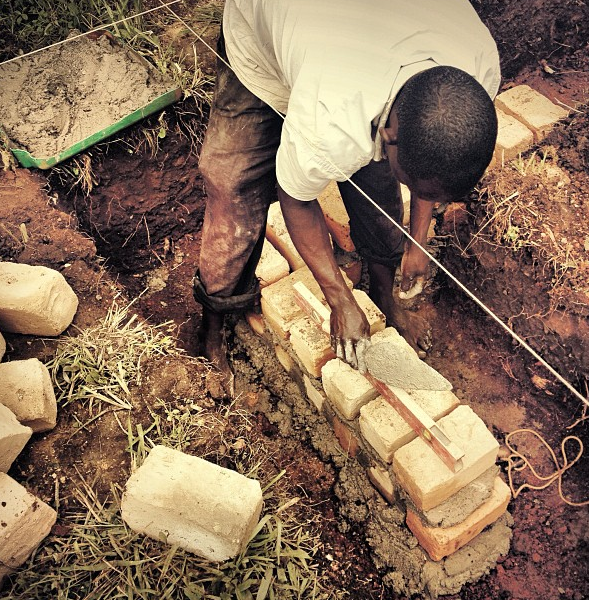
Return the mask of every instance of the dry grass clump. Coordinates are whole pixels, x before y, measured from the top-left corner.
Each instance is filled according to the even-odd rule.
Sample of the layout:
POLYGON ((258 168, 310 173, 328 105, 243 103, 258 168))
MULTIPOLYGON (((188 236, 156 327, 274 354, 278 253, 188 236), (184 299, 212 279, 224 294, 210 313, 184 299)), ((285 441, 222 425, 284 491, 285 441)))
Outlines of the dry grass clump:
POLYGON ((480 194, 485 210, 484 218, 471 243, 478 241, 497 247, 507 248, 515 252, 528 252, 536 265, 540 266, 544 275, 551 278, 551 303, 554 309, 562 299, 571 293, 578 294, 582 297, 589 294, 589 266, 587 255, 589 244, 589 224, 584 219, 575 219, 574 214, 579 208, 574 193, 569 188, 568 175, 556 165, 556 152, 551 146, 540 152, 533 152, 526 158, 520 157, 502 170, 489 176, 480 194), (574 223, 574 230, 569 226, 574 223))
POLYGON ((97 325, 83 330, 75 337, 64 337, 60 341, 53 359, 47 364, 54 386, 58 403, 65 405, 80 401, 92 415, 94 411, 101 412, 103 402, 119 409, 131 409, 129 384, 140 384, 142 364, 152 357, 179 353, 173 337, 165 332, 172 322, 154 326, 139 319, 136 314, 130 314, 130 305, 120 306, 115 300, 104 317, 97 325))

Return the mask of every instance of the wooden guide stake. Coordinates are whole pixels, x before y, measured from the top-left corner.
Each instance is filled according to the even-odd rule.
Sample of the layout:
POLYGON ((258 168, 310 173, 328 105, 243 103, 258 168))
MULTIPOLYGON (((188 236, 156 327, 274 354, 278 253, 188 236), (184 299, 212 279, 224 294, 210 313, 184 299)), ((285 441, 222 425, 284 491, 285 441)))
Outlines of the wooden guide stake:
MULTIPOLYGON (((462 459, 465 453, 441 431, 433 419, 422 410, 409 395, 405 393, 397 395, 383 382, 377 379, 367 372, 363 375, 381 395, 400 415, 415 432, 427 443, 441 460, 454 472, 460 471, 463 467, 462 459)), ((326 333, 330 334, 330 311, 310 291, 302 282, 298 282, 293 285, 295 300, 302 310, 326 333)))

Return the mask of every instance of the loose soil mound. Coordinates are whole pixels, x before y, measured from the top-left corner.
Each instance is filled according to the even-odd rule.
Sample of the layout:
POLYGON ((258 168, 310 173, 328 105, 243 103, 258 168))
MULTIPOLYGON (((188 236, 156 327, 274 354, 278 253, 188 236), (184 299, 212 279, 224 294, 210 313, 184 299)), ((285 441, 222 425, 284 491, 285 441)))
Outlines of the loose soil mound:
POLYGON ((145 60, 113 40, 112 36, 104 34, 92 39, 83 37, 16 61, 0 66, 0 123, 16 147, 27 150, 34 158, 51 157, 113 124, 173 88, 173 83, 167 80, 145 60))

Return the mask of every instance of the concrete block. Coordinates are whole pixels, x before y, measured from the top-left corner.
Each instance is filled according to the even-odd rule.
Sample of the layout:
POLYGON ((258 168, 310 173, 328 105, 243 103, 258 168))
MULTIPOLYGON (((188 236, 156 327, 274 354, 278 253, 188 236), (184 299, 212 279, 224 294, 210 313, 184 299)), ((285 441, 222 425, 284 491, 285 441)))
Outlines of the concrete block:
POLYGON ((323 367, 321 372, 323 387, 327 396, 340 413, 348 420, 356 419, 362 407, 379 395, 363 375, 342 360, 336 358, 327 362, 323 367))
POLYGON ((6 351, 6 343, 4 338, 0 332, 0 361, 2 360, 6 351))
POLYGON ((307 372, 314 377, 320 377, 322 367, 330 360, 336 357, 331 347, 329 336, 321 329, 317 325, 314 321, 307 317, 303 317, 292 324, 290 328, 290 336, 289 340, 298 359, 307 372))
POLYGON ((495 464, 499 445, 484 423, 469 406, 460 405, 448 415, 440 419, 437 424, 444 434, 464 451, 463 468, 456 473, 452 472, 424 441, 418 437, 395 452, 393 460, 393 470, 398 482, 408 494, 419 511, 426 511, 440 504, 481 475, 495 464))
POLYGON ((379 465, 374 465, 367 470, 368 477, 373 485, 388 503, 393 504, 396 499, 395 486, 393 477, 389 471, 379 465))
POLYGON ((121 504, 122 517, 133 530, 181 547, 209 560, 221 561, 234 557, 242 551, 258 521, 262 507, 262 492, 259 482, 196 457, 162 446, 156 446, 151 451, 143 465, 133 473, 126 485, 121 504))
MULTIPOLYGON (((282 339, 288 339, 290 327, 295 321, 304 316, 303 312, 295 302, 292 287, 296 282, 300 281, 320 300, 324 303, 324 296, 319 286, 308 267, 304 266, 288 276, 261 290, 261 302, 263 315, 276 334, 282 339)), ((347 277, 343 274, 346 283, 351 289, 352 285, 347 277)))
POLYGON ((57 518, 57 514, 54 509, 31 494, 21 485, 4 473, 0 473, 0 535, 0 567, 15 569, 24 563, 41 542, 49 533, 57 518))
POLYGON ((7 332, 48 336, 55 336, 60 334, 70 325, 77 310, 78 298, 61 273, 43 266, 34 266, 5 262, 0 262, 0 329, 7 332))
POLYGON ((440 374, 424 362, 398 332, 393 328, 387 328, 372 337, 372 344, 366 352, 366 362, 369 372, 376 378, 391 386, 401 388, 405 390, 432 390, 443 391, 452 389, 452 384, 440 374))
POLYGON ((547 134, 559 120, 568 116, 568 111, 562 107, 555 104, 546 97, 526 85, 519 85, 499 94, 495 100, 495 106, 507 114, 516 118, 533 132, 534 140, 536 142, 544 138, 547 134))
POLYGON ((30 426, 35 433, 49 430, 56 426, 57 404, 50 376, 46 366, 35 358, 25 360, 12 361, 0 364, 0 402, 9 408, 23 425, 30 426))
POLYGON ((20 424, 13 412, 8 408, 0 403, 0 472, 5 473, 9 470, 12 464, 21 452, 29 440, 33 432, 31 428, 20 424))
POLYGON ((282 254, 265 238, 260 259, 256 269, 256 275, 260 281, 260 286, 265 287, 287 276, 290 271, 289 264, 282 254))
POLYGON ((348 252, 354 251, 355 247, 350 236, 350 230, 349 217, 336 182, 332 181, 318 197, 318 201, 323 212, 328 230, 335 241, 340 248, 348 252))
POLYGON ((268 216, 266 231, 266 238, 287 261, 293 271, 304 267, 305 263, 296 249, 291 239, 286 226, 279 202, 275 202, 270 205, 268 216))
POLYGON ((513 116, 507 114, 501 110, 497 108, 498 126, 498 135, 491 167, 498 167, 517 157, 519 153, 523 152, 529 148, 534 142, 533 133, 529 128, 513 116))
POLYGON ((304 375, 303 378, 305 389, 307 396, 311 402, 316 408, 320 412, 322 412, 324 403, 326 399, 325 394, 321 390, 317 389, 311 380, 307 375, 304 375))
POLYGON ((380 331, 384 330, 386 326, 386 317, 380 310, 368 295, 367 293, 361 290, 353 289, 352 293, 356 301, 366 316, 370 326, 370 334, 371 336, 380 331))
MULTIPOLYGON (((417 435, 413 430, 399 414, 384 398, 380 397, 361 407, 359 422, 361 433, 366 442, 372 446, 382 460, 388 463, 392 462, 394 453, 402 446, 415 439, 417 435)), ((419 390, 406 392, 397 388, 391 389, 400 399, 406 393, 435 421, 448 414, 459 405, 459 399, 450 391, 423 391, 419 390)))
POLYGON ((462 522, 451 527, 445 528, 438 528, 429 526, 423 523, 418 514, 411 509, 408 509, 406 520, 407 525, 432 560, 437 561, 452 554, 475 538, 483 529, 495 521, 504 514, 511 498, 511 493, 509 488, 500 477, 496 477, 490 498, 462 522))

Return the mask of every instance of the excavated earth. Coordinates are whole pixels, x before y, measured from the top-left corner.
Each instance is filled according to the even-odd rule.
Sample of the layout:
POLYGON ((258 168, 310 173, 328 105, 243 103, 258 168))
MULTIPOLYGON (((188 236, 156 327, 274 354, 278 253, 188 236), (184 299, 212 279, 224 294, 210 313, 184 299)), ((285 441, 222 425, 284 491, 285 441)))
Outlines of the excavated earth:
MULTIPOLYGON (((589 375, 587 269, 589 262, 589 155, 587 103, 589 99, 588 14, 583 2, 473 2, 497 39, 503 62, 504 88, 523 83, 576 110, 543 142, 524 156, 525 173, 508 165, 489 174, 466 203, 439 211, 433 250, 441 263, 586 396, 589 375), (497 233, 488 224, 500 200, 517 192, 522 203, 497 233), (563 169, 546 173, 545 164, 563 169)), ((47 173, 22 169, 0 173, 0 258, 60 269, 81 299, 75 325, 83 329, 101 319, 117 293, 137 299, 133 309, 155 324, 172 319, 178 342, 190 355, 198 355, 196 336, 201 314, 192 298, 191 279, 197 266, 205 196, 198 170, 198 141, 191 132, 203 130, 207 121, 188 100, 165 113, 167 131, 154 155, 136 126, 125 141, 98 148, 76 165, 91 165, 86 188, 74 183, 80 174, 62 167, 47 173)), ((399 519, 391 508, 387 519, 376 519, 373 508, 383 504, 353 461, 344 456, 327 425, 303 402, 298 389, 239 320, 231 326, 230 346, 242 407, 251 413, 256 436, 272 447, 275 468, 284 468, 301 501, 321 514, 322 544, 318 559, 332 586, 357 600, 406 598, 386 563, 399 519)), ((453 383, 456 394, 476 411, 501 443, 510 431, 529 427, 542 435, 561 458, 560 443, 566 435, 576 435, 587 444, 589 433, 580 402, 438 270, 415 309, 431 320, 435 343, 426 361, 453 383)), ((582 600, 589 597, 588 508, 565 505, 555 485, 541 491, 526 490, 509 504, 514 534, 510 550, 489 572, 450 597, 455 599, 582 600)), ((81 478, 94 482, 99 494, 107 494, 112 482, 124 484, 130 470, 125 436, 109 414, 72 436, 71 425, 76 409, 71 405, 61 410, 56 430, 35 436, 9 473, 44 500, 52 503, 59 480, 62 508, 76 503, 72 485, 81 478)), ((136 390, 139 423, 156 397, 177 403, 188 397, 210 407, 205 366, 176 360, 147 366, 143 385, 136 390)), ((47 361, 55 351, 55 341, 7 334, 7 360, 34 356, 47 361)), ((562 493, 576 502, 589 497, 589 459, 586 453, 563 479, 562 493)), ((516 438, 518 450, 525 452, 543 475, 554 470, 550 457, 534 438, 516 438)), ((67 535, 67 521, 61 518, 53 535, 67 535)), ((162 124, 156 117, 145 123, 155 130, 162 124)))

